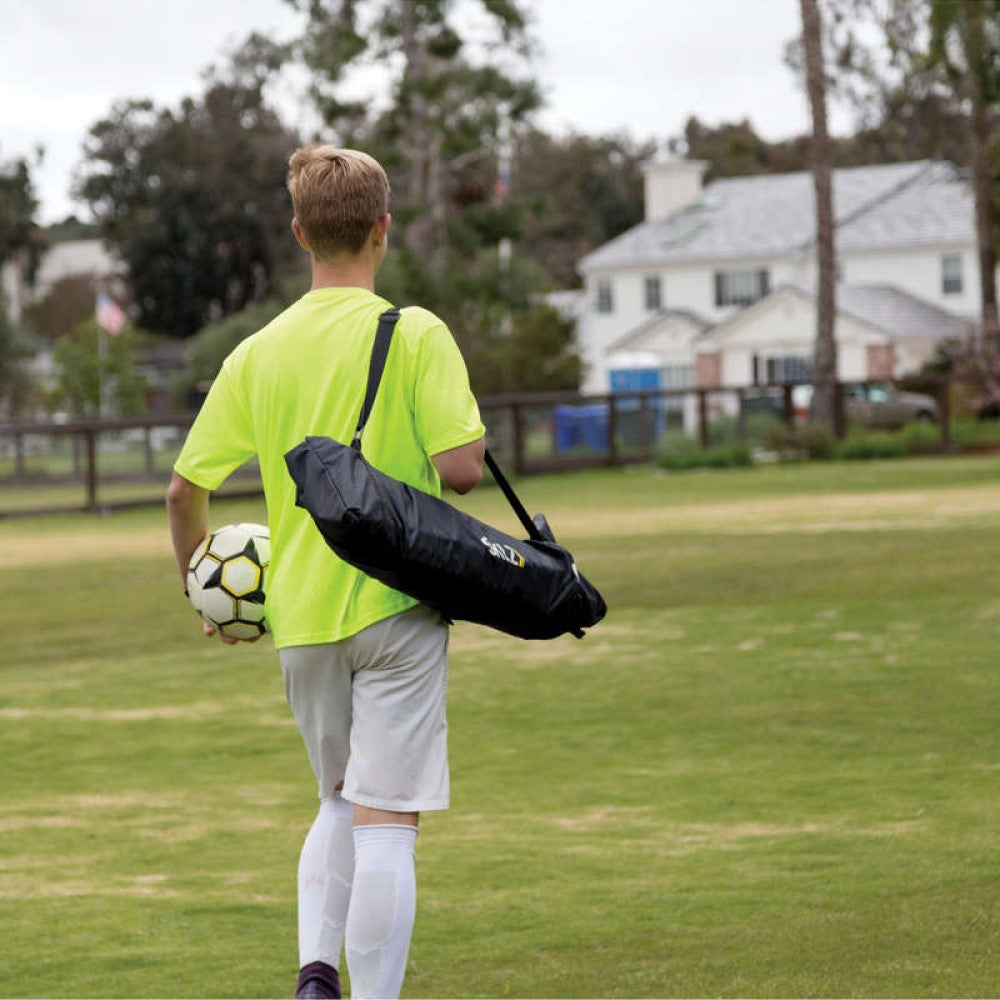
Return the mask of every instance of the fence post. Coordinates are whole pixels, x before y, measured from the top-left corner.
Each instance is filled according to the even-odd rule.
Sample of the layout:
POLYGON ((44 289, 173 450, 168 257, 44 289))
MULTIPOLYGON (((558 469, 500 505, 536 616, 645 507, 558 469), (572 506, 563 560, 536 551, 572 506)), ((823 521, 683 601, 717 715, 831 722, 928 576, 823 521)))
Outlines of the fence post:
POLYGON ((839 380, 835 380, 834 385, 833 410, 833 428, 835 437, 839 440, 843 440, 846 432, 844 393, 844 386, 839 380))
POLYGON ((708 448, 708 425, 707 402, 707 390, 703 389, 697 389, 698 401, 698 426, 699 444, 702 449, 708 448))
POLYGON ((608 455, 608 464, 613 466, 619 463, 619 457, 617 437, 617 408, 614 396, 608 396, 608 403, 609 412, 608 427, 609 448, 608 455))
POLYGON ((16 432, 14 436, 15 456, 15 475, 20 478, 25 476, 26 472, 25 465, 25 460, 24 441, 23 436, 20 432, 16 432))
POLYGON ((523 452, 524 448, 523 431, 521 416, 521 408, 519 403, 515 402, 511 404, 513 458, 513 466, 515 475, 520 476, 524 474, 525 465, 523 452))
POLYGON ((746 392, 744 388, 737 389, 737 422, 736 426, 737 434, 737 438, 741 441, 745 441, 747 437, 747 431, 745 407, 746 392))
POLYGON ((152 428, 147 425, 144 429, 145 466, 147 474, 152 475, 154 472, 154 453, 152 445, 152 428))
POLYGON ((941 437, 941 451, 945 453, 951 450, 950 422, 951 412, 951 393, 950 389, 951 383, 950 376, 946 375, 941 380, 939 391, 939 418, 941 437))
POLYGON ((782 418, 785 425, 791 427, 794 423, 795 416, 792 390, 792 386, 789 382, 782 383, 782 418))
POLYGON ((648 460, 652 453, 653 435, 653 422, 650 417, 649 397, 647 393, 643 393, 640 397, 640 403, 638 419, 638 440, 639 452, 643 459, 648 460))
POLYGON ((97 511, 97 464, 96 431, 91 427, 84 429, 86 456, 86 506, 89 511, 97 511))

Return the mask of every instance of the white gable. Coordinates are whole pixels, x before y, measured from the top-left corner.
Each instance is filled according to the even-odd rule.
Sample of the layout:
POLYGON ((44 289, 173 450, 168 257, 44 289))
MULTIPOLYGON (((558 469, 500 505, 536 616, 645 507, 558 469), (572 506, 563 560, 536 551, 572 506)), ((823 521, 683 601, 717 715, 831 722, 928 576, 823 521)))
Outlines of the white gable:
POLYGON ((608 347, 607 352, 609 358, 625 352, 640 352, 653 355, 660 359, 660 363, 690 363, 696 338, 700 336, 706 324, 690 314, 673 311, 667 311, 646 322, 608 347))

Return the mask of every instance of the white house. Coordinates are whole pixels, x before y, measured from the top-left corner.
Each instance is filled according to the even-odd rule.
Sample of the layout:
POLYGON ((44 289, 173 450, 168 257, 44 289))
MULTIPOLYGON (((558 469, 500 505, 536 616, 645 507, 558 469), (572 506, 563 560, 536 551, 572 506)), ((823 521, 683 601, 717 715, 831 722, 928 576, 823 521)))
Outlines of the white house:
MULTIPOLYGON (((810 363, 816 311, 807 302, 816 281, 813 177, 808 172, 723 179, 702 186, 705 162, 674 159, 649 163, 645 171, 646 220, 583 258, 577 266, 584 279, 584 305, 576 332, 587 371, 583 391, 608 392, 620 352, 645 340, 664 387, 680 387, 686 370, 689 383, 741 385, 766 380, 768 371, 802 375, 810 363), (683 358, 675 316, 695 317, 688 329, 690 353, 683 358), (771 299, 771 306, 747 316, 748 328, 731 325, 741 311, 771 299), (676 330, 669 345, 662 339, 669 327, 676 330)), ((834 172, 834 207, 836 219, 839 373, 843 379, 897 375, 922 364, 940 340, 966 330, 978 311, 979 291, 972 191, 957 169, 949 163, 921 162, 841 169, 834 172), (904 313, 927 326, 918 334, 897 329, 904 313), (871 322, 878 312, 884 323, 871 322)))
POLYGON ((120 260, 108 250, 102 240, 90 238, 55 242, 47 247, 41 259, 32 284, 28 282, 26 258, 24 254, 16 255, 4 265, 0 274, 0 282, 10 317, 15 323, 19 322, 25 307, 42 300, 61 279, 88 275, 98 282, 113 282, 117 286, 123 272, 123 266, 120 260))

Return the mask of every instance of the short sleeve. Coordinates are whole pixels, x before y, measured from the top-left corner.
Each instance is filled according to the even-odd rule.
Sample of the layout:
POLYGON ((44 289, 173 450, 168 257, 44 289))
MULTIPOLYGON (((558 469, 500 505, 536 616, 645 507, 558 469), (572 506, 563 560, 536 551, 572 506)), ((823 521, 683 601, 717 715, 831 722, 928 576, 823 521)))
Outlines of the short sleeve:
POLYGON ((432 456, 479 439, 486 433, 476 401, 472 393, 464 360, 450 332, 443 323, 438 322, 423 333, 417 350, 414 395, 414 415, 418 437, 427 455, 432 456))
POLYGON ((214 490, 236 469, 256 453, 252 422, 228 360, 212 385, 174 466, 175 471, 196 485, 209 490, 214 490))

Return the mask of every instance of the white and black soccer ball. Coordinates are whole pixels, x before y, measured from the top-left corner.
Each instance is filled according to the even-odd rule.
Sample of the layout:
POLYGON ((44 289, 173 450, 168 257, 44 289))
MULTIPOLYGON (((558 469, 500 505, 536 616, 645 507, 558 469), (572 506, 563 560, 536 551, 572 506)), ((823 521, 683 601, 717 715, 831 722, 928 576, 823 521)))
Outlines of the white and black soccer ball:
POLYGON ((265 584, 270 558, 269 530, 266 526, 252 523, 241 523, 225 526, 207 535, 192 555, 187 574, 187 586, 189 599, 205 621, 215 629, 228 637, 247 640, 257 638, 268 630, 264 614, 265 584))

